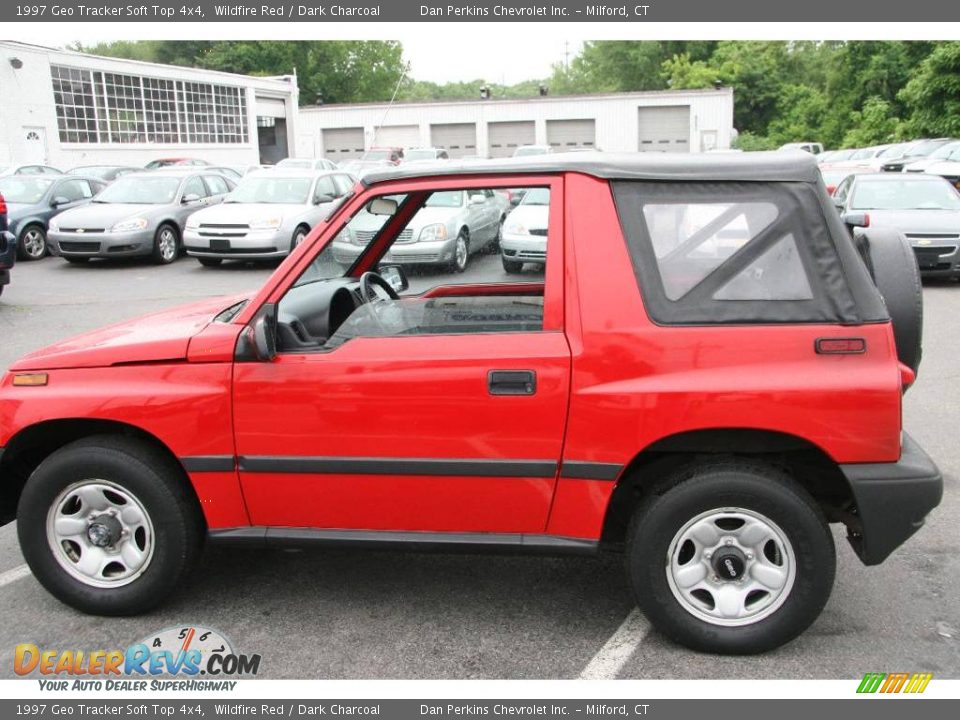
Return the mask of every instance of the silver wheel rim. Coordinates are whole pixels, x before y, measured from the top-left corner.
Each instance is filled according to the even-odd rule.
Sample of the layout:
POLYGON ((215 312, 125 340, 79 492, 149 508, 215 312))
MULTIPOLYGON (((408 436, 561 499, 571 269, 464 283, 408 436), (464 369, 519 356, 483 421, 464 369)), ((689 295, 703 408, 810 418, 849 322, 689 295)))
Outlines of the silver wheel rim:
POLYGON ((304 239, 307 234, 302 230, 300 230, 295 233, 293 244, 293 249, 299 246, 304 239))
POLYGON ((702 513, 685 524, 676 534, 670 544, 666 560, 667 581, 674 596, 685 610, 699 619, 714 625, 733 627, 756 623, 777 611, 788 598, 794 584, 797 564, 793 547, 780 527, 761 514, 741 508, 719 508, 702 513), (742 572, 734 576, 734 571, 740 569, 742 562, 742 572))
POLYGON ((154 532, 152 522, 143 505, 133 493, 109 481, 98 479, 89 479, 72 484, 58 495, 48 511, 46 529, 49 547, 59 565, 73 578, 91 587, 112 588, 129 584, 138 578, 151 564, 154 546, 154 532))
POLYGON ((24 235, 24 249, 27 255, 33 258, 41 257, 44 253, 45 247, 45 242, 41 232, 35 228, 30 228, 24 235))
POLYGON ((161 232, 158 240, 160 255, 163 260, 169 262, 175 257, 177 249, 176 237, 170 228, 164 228, 161 232))
POLYGON ((458 268, 462 269, 466 267, 468 253, 466 241, 463 237, 458 237, 455 253, 455 260, 458 268))

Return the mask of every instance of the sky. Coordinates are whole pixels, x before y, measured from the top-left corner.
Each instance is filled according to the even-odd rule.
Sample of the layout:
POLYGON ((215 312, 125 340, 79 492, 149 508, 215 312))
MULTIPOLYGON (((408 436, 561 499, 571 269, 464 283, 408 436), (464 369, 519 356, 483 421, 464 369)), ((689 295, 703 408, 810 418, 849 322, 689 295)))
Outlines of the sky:
MULTIPOLYGON (((441 83, 482 79, 492 83, 513 84, 524 80, 546 78, 551 74, 552 65, 564 61, 565 50, 569 51, 570 60, 578 53, 582 45, 581 40, 571 40, 565 49, 565 39, 553 37, 537 37, 532 34, 519 44, 498 44, 494 35, 488 43, 479 43, 463 38, 459 31, 427 40, 403 40, 404 55, 411 67, 410 75, 413 79, 441 83)), ((554 35, 548 28, 544 34, 554 35)))

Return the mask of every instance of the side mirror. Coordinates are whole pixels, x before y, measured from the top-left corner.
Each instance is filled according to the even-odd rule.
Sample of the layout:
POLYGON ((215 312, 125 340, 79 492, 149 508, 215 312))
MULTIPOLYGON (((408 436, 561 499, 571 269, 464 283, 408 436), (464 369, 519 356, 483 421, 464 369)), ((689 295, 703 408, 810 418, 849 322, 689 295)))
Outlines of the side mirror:
POLYGON ((276 305, 268 304, 263 307, 253 320, 248 331, 252 335, 250 339, 255 359, 265 363, 271 361, 277 356, 277 322, 276 318, 277 310, 276 305))
POLYGON ((194 193, 184 195, 181 201, 182 204, 189 204, 197 202, 201 199, 199 195, 194 193))
POLYGON ((57 196, 52 199, 50 203, 51 207, 58 207, 67 204, 71 202, 67 197, 61 196, 57 196))
POLYGON ((855 228, 855 227, 866 228, 870 226, 870 216, 865 212, 850 212, 842 215, 841 218, 848 227, 855 228))
POLYGON ((469 205, 478 205, 486 203, 486 197, 481 194, 473 194, 475 195, 470 195, 469 200, 469 205))
POLYGON ((378 274, 387 281, 394 290, 399 293, 409 289, 409 284, 408 279, 402 267, 398 265, 384 265, 379 268, 378 274))
POLYGON ((320 205, 332 202, 335 198, 327 194, 314 195, 314 204, 320 205))

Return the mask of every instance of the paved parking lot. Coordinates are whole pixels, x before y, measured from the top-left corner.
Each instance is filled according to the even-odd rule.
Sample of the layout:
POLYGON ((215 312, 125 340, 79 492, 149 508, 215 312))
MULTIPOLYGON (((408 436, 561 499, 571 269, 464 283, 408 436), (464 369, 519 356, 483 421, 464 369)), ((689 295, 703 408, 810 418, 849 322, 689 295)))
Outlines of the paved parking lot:
MULTIPOLYGON (((49 647, 90 649, 124 647, 156 630, 191 623, 221 630, 239 651, 262 654, 261 676, 278 678, 571 678, 581 676, 635 678, 855 678, 868 671, 928 671, 939 677, 960 677, 960 541, 957 525, 960 466, 960 369, 955 338, 960 337, 960 284, 938 283, 925 288, 925 357, 918 383, 905 398, 905 422, 910 431, 939 463, 946 476, 945 500, 928 525, 881 567, 864 569, 837 531, 839 563, 836 588, 824 614, 802 638, 775 652, 755 658, 722 658, 692 653, 659 637, 633 609, 619 557, 570 559, 341 551, 209 551, 191 581, 167 605, 141 618, 108 619, 85 616, 58 603, 24 571, 13 524, 0 528, 0 677, 12 677, 14 645, 23 641, 49 647)), ((165 267, 131 263, 78 267, 50 258, 16 266, 13 281, 0 300, 0 367, 4 368, 21 354, 72 334, 192 299, 256 288, 271 269, 230 263, 210 271, 187 259, 165 267)), ((464 279, 498 268, 498 256, 475 257, 464 279)), ((438 283, 435 273, 414 278, 414 287, 438 283)))

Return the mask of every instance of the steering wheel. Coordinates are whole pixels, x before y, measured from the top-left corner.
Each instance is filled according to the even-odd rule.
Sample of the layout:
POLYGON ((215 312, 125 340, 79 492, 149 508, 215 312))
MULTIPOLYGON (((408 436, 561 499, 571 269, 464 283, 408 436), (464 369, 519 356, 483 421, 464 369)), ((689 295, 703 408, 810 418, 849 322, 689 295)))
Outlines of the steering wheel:
POLYGON ((376 302, 382 302, 386 300, 399 300, 399 295, 387 281, 376 272, 368 271, 361 276, 359 282, 359 287, 361 296, 364 302, 368 304, 376 302), (385 298, 375 291, 375 286, 385 292, 388 297, 385 298))

